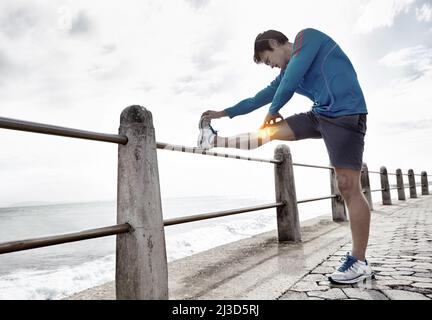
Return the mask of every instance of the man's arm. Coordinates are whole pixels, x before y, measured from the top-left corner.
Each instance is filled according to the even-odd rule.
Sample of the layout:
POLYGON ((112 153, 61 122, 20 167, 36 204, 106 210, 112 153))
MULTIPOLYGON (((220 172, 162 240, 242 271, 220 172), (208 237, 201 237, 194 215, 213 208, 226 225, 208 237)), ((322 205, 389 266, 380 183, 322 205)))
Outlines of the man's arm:
POLYGON ((296 37, 291 58, 284 75, 276 92, 269 110, 269 115, 276 115, 279 111, 292 97, 298 87, 301 80, 309 69, 317 54, 322 43, 322 37, 320 37, 314 29, 304 29, 296 37))
POLYGON ((247 114, 263 106, 272 102, 274 97, 282 78, 282 72, 276 79, 271 82, 271 84, 264 89, 257 93, 254 97, 243 100, 234 106, 223 110, 223 112, 227 115, 232 119, 236 116, 247 114))

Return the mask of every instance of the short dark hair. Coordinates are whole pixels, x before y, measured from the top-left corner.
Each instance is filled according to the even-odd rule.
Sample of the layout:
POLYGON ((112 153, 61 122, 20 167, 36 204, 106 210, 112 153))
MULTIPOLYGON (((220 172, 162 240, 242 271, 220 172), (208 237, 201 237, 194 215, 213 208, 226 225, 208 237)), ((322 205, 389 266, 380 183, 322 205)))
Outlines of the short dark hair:
POLYGON ((262 61, 260 55, 260 53, 267 50, 272 51, 274 50, 270 47, 269 40, 276 40, 279 44, 283 45, 287 43, 289 41, 287 37, 282 33, 278 31, 274 30, 269 30, 262 33, 261 33, 256 37, 254 47, 254 62, 258 64, 263 62, 262 61))

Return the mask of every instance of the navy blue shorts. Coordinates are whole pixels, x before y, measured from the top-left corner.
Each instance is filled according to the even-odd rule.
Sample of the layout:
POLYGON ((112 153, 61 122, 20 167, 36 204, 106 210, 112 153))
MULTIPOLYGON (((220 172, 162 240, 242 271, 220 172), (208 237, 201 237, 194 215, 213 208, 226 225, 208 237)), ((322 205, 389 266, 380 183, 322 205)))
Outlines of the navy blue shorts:
POLYGON ((362 167, 364 147, 364 139, 367 128, 366 124, 367 120, 367 114, 361 114, 345 116, 334 118, 326 117, 309 111, 305 113, 296 114, 285 119, 294 133, 296 140, 311 139, 323 139, 327 149, 331 165, 337 168, 346 168, 360 171, 362 167))

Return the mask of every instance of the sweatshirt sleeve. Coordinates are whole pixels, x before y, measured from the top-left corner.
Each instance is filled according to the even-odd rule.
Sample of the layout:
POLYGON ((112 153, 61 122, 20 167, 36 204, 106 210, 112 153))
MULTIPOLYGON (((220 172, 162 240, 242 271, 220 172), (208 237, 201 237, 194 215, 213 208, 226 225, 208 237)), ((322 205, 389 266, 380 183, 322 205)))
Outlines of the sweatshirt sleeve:
POLYGON ((260 91, 253 97, 243 100, 234 106, 226 109, 224 111, 231 119, 237 116, 247 114, 259 108, 272 102, 275 94, 278 88, 282 78, 283 74, 282 72, 276 79, 271 82, 269 86, 260 91))
POLYGON ((306 29, 299 32, 294 42, 292 54, 284 75, 276 92, 272 101, 272 103, 269 109, 269 114, 276 115, 279 111, 292 97, 298 87, 300 82, 311 66, 318 52, 323 40, 316 30, 312 29, 306 29))

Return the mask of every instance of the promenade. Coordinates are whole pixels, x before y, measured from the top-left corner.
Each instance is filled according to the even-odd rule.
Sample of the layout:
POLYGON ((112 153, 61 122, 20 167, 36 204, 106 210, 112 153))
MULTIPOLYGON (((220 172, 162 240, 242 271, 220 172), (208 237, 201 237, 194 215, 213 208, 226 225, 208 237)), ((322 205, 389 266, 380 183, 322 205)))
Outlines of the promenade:
MULTIPOLYGON (((333 285, 326 278, 340 263, 339 259, 350 250, 351 237, 348 222, 334 223, 330 213, 301 224, 302 244, 278 243, 277 231, 265 233, 206 251, 168 264, 169 286, 169 299, 214 299, 303 300, 330 299, 393 300, 432 299, 432 196, 420 196, 415 199, 411 198, 404 201, 392 200, 394 205, 386 206, 376 203, 372 214, 371 233, 367 256, 376 274, 376 279, 355 285, 333 285)), ((76 294, 67 299, 115 299, 114 281, 76 294)))

